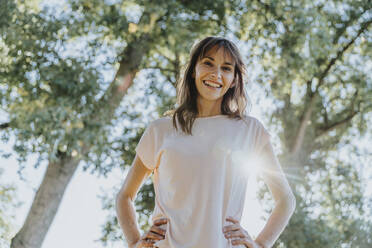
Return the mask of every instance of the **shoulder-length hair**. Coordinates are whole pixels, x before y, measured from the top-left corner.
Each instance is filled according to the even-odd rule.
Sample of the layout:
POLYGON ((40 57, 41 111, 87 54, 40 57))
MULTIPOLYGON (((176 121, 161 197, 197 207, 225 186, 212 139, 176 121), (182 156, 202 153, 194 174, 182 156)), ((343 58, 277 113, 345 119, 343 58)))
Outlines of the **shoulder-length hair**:
POLYGON ((177 130, 177 120, 182 130, 186 134, 192 135, 192 127, 195 120, 198 115, 197 102, 197 98, 198 94, 193 75, 197 62, 204 57, 206 53, 217 45, 217 49, 223 48, 225 55, 227 54, 231 56, 235 63, 235 73, 234 77, 235 85, 226 92, 221 103, 221 113, 229 118, 236 119, 242 119, 246 108, 248 99, 244 91, 244 84, 246 73, 246 69, 239 51, 234 43, 222 37, 207 37, 193 45, 191 50, 189 62, 187 63, 183 75, 178 82, 176 87, 177 93, 177 107, 164 113, 165 116, 172 116, 174 128, 177 130))

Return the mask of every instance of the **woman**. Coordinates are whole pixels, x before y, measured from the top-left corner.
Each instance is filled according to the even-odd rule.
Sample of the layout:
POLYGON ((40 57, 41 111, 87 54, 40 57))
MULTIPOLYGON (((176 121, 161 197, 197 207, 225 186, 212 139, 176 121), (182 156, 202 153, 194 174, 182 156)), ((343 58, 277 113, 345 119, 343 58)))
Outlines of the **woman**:
POLYGON ((136 148, 136 155, 131 168, 117 197, 117 212, 119 223, 130 247, 191 248, 208 248, 247 247, 252 248, 271 247, 284 229, 295 208, 295 199, 273 150, 270 140, 270 135, 261 123, 255 118, 244 114, 247 100, 244 91, 244 65, 237 48, 231 41, 218 37, 207 37, 193 47, 184 75, 177 88, 178 107, 165 116, 151 122, 146 129, 136 148), (257 163, 254 157, 261 157, 260 167, 261 175, 270 190, 276 203, 275 207, 264 228, 254 241, 240 225, 240 221, 244 205, 246 186, 250 172, 257 163), (133 202, 142 182, 154 171, 155 207, 152 217, 153 224, 149 231, 140 237, 133 202))

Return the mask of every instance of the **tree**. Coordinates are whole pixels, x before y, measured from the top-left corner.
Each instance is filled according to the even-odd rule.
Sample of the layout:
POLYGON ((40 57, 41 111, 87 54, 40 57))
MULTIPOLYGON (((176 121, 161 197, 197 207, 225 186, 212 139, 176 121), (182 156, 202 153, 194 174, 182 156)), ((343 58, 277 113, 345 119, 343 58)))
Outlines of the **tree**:
POLYGON ((15 135, 17 140, 14 149, 20 157, 19 161, 25 166, 28 153, 39 153, 39 159, 35 167, 44 161, 48 163, 47 171, 33 201, 30 211, 22 228, 12 240, 11 247, 40 247, 47 231, 56 213, 65 190, 72 176, 81 162, 85 162, 85 168, 100 173, 106 173, 119 161, 110 154, 116 150, 115 142, 110 135, 122 100, 133 83, 137 73, 148 66, 153 66, 150 61, 160 55, 167 56, 169 47, 181 47, 183 39, 192 40, 207 34, 217 34, 226 28, 225 12, 230 6, 233 10, 234 2, 229 3, 222 1, 207 1, 205 5, 199 1, 159 1, 155 3, 147 1, 117 1, 112 4, 101 1, 72 0, 57 8, 33 1, 19 1, 4 1, 0 23, 1 37, 0 41, 1 65, 0 83, 1 105, 9 117, 9 121, 0 125, 4 135, 15 135), (109 83, 102 72, 108 68, 115 71, 115 76, 109 83))

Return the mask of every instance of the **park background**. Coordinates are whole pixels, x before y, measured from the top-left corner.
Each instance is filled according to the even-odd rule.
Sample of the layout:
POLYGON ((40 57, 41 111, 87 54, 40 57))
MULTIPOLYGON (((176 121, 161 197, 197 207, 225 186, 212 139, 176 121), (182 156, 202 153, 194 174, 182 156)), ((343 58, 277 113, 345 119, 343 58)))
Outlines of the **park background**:
MULTIPOLYGON (((147 124, 175 105, 175 86, 193 43, 209 35, 224 36, 235 42, 240 49, 247 65, 249 81, 245 89, 251 100, 247 113, 260 119, 270 132, 276 152, 296 196, 298 208, 274 247, 298 248, 307 247, 371 247, 372 217, 371 123, 372 119, 372 48, 372 7, 370 1, 218 1, 184 1, 180 0, 138 1, 120 0, 10 1, 1 1, 0 20, 0 138, 0 247, 9 247, 12 238, 17 234, 11 247, 126 247, 115 217, 114 198, 134 157, 134 149, 147 124), (26 246, 15 244, 20 241, 29 242, 26 246)), ((246 203, 242 224, 254 237, 258 234, 273 207, 273 200, 262 181, 253 179, 249 182, 246 203)), ((146 231, 153 204, 153 188, 149 178, 139 193, 136 205, 141 226, 146 231)))

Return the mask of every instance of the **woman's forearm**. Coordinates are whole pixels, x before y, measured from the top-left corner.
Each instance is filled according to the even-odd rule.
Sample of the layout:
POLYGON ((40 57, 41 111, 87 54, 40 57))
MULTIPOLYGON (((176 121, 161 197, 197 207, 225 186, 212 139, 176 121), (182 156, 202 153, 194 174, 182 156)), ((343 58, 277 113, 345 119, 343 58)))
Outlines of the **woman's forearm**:
POLYGON ((279 201, 275 206, 272 212, 263 229, 260 233, 255 240, 259 244, 261 244, 264 248, 268 248, 272 247, 275 242, 279 237, 284 230, 289 221, 289 220, 293 213, 295 209, 295 205, 296 205, 294 197, 289 197, 287 200, 279 201))
POLYGON ((134 208, 132 200, 128 197, 120 196, 118 196, 116 200, 116 210, 119 224, 123 231, 125 237, 128 243, 129 247, 133 247, 136 242, 140 239, 140 233, 136 219, 136 215, 135 208, 134 208))

